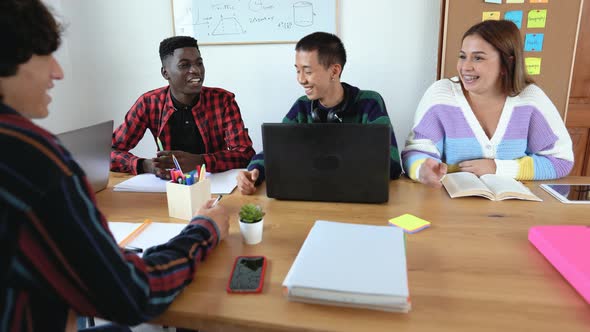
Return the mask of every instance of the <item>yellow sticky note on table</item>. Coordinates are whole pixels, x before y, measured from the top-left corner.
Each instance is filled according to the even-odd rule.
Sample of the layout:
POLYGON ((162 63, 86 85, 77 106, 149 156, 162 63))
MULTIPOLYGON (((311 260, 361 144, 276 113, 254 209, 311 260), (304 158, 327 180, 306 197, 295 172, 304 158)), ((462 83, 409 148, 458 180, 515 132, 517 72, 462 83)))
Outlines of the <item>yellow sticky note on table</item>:
POLYGON ((491 20, 500 20, 500 16, 501 16, 499 11, 494 11, 492 12, 483 12, 482 17, 482 21, 491 20))
POLYGON ((547 10, 545 9, 537 9, 529 11, 528 16, 527 24, 527 28, 545 28, 547 16, 547 10))
POLYGON ((427 221, 410 214, 405 214, 395 218, 389 219, 388 223, 394 226, 400 227, 407 233, 414 233, 422 230, 430 226, 432 224, 427 221))
POLYGON ((528 74, 531 75, 538 75, 540 74, 541 66, 541 58, 535 57, 526 57, 525 60, 525 66, 528 74))

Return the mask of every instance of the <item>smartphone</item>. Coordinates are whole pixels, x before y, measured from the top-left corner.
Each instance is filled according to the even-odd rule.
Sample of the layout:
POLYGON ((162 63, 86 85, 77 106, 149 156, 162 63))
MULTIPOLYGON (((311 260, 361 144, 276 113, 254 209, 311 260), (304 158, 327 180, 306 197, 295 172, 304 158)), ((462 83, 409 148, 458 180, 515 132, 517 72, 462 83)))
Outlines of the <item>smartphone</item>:
POLYGON ((239 256, 236 257, 227 288, 227 293, 260 293, 262 290, 267 261, 264 256, 239 256))

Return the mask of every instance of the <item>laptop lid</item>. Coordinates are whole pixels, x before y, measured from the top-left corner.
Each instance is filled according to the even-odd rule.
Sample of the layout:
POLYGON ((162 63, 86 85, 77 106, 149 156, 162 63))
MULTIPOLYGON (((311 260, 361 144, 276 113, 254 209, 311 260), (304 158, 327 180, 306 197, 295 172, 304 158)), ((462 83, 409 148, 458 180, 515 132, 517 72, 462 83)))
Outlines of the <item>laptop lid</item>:
POLYGON ((96 193, 106 187, 108 182, 110 167, 110 156, 113 128, 113 120, 109 120, 95 125, 66 132, 56 135, 86 174, 88 180, 96 193))
POLYGON ((278 199, 320 201, 379 203, 388 201, 390 160, 389 156, 390 126, 383 124, 343 124, 325 123, 301 124, 263 123, 262 130, 267 196, 278 199))

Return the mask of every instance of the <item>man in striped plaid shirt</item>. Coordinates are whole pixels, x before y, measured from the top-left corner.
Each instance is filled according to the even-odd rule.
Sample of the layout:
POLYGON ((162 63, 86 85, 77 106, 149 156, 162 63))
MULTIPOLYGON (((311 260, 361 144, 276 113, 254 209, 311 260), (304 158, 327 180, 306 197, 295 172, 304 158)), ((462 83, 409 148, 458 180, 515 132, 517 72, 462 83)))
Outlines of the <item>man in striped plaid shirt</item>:
MULTIPOLYGON (((2 45, 0 56, 0 145, 3 150, 0 167, 0 331, 71 331, 76 329, 76 315, 97 316, 124 325, 135 325, 149 320, 162 313, 193 278, 201 263, 228 233, 229 217, 226 209, 209 201, 180 233, 166 243, 147 249, 141 258, 132 252, 119 248, 109 229, 105 218, 96 206, 94 193, 81 168, 55 136, 30 120, 47 117, 50 100, 48 93, 54 81, 63 79, 63 71, 53 55, 60 42, 60 27, 40 0, 1 0, 0 5, 0 38, 2 45)), ((102 331, 130 331, 124 326, 110 325, 93 328, 102 331)))

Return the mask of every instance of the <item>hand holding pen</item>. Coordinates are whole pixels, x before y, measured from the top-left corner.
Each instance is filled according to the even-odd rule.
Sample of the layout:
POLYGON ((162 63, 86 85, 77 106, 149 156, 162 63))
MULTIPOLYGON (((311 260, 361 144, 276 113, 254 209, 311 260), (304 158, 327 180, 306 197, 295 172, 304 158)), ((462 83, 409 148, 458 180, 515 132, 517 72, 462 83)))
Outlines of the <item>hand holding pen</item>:
POLYGON ((214 199, 209 200, 197 211, 196 215, 199 215, 208 217, 215 222, 219 231, 219 235, 220 239, 224 239, 228 235, 229 231, 229 211, 226 207, 217 204, 221 198, 221 195, 217 199, 213 200, 214 199))
MULTIPOLYGON (((155 157, 150 159, 143 159, 141 166, 143 173, 151 173, 162 179, 166 179, 166 180, 170 179, 169 173, 164 169, 160 167, 155 157)), ((163 151, 163 146, 161 141, 158 136, 156 140, 158 148, 158 151, 163 151)))

